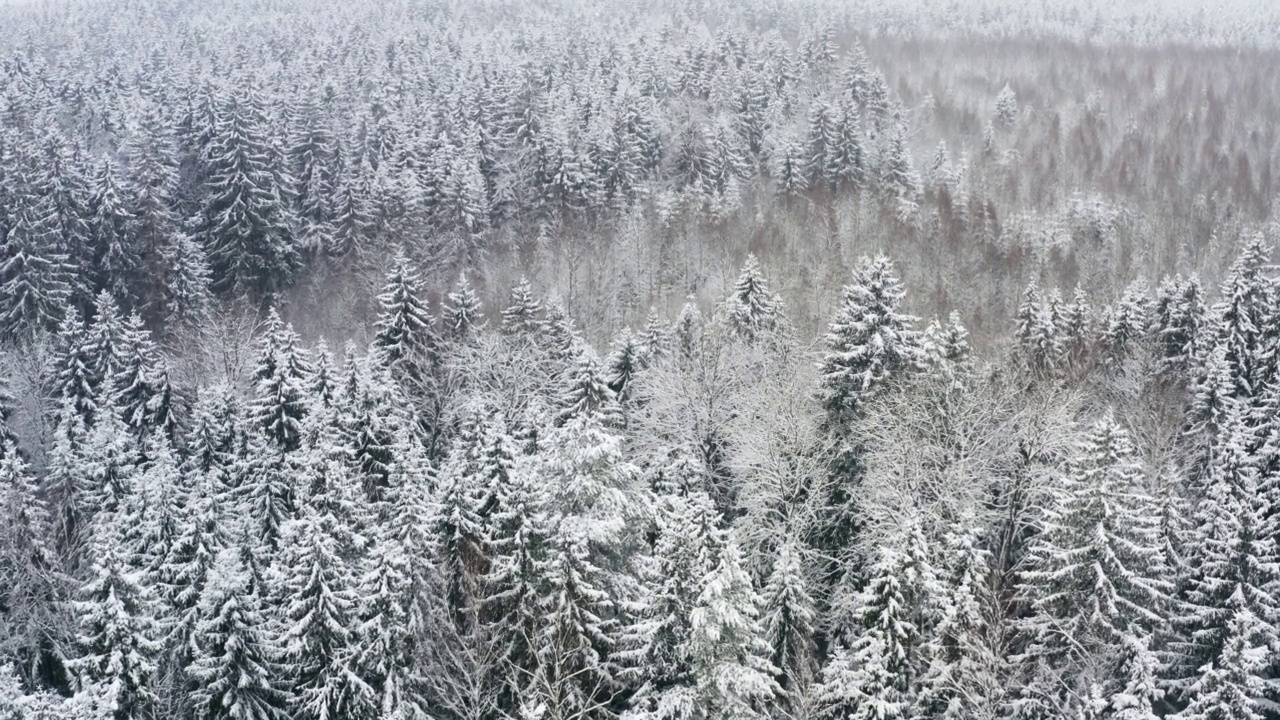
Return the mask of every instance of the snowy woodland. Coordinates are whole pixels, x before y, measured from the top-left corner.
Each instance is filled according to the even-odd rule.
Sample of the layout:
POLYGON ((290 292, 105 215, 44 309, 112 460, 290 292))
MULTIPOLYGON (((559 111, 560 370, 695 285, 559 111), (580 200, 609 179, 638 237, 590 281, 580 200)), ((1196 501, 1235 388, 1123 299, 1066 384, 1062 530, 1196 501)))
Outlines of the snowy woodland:
POLYGON ((1280 718, 1280 269, 1280 3, 1115 1, 625 0, 13 0, 0 4, 0 720, 1259 720, 1280 718))

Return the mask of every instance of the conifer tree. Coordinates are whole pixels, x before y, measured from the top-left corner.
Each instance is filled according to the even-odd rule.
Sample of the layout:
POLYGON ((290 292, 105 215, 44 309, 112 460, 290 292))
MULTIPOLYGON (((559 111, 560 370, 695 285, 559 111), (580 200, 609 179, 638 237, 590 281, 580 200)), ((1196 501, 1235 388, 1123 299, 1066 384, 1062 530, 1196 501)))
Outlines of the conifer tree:
POLYGON ((768 284, 754 255, 749 255, 735 284, 733 291, 722 305, 721 310, 728 326, 740 337, 749 342, 763 337, 785 332, 786 323, 781 300, 769 292, 768 284))
POLYGON ((924 649, 926 663, 914 705, 917 715, 950 720, 991 715, 1003 690, 998 683, 1001 658, 992 642, 994 632, 989 620, 992 597, 989 586, 989 554, 980 548, 972 531, 948 534, 946 543, 951 561, 944 583, 940 617, 924 649))
POLYGON ((282 192, 288 185, 282 157, 273 145, 265 109, 255 89, 228 94, 217 107, 213 136, 201 159, 207 176, 197 232, 211 264, 214 288, 220 291, 247 290, 265 294, 274 292, 289 284, 300 265, 300 256, 282 192))
POLYGON ((1072 300, 1063 311, 1061 334, 1061 347, 1063 355, 1069 365, 1078 368, 1082 366, 1089 353, 1092 340, 1092 312, 1083 289, 1078 286, 1074 290, 1072 300))
POLYGON ((61 239, 44 222, 44 218, 35 198, 27 197, 15 208, 9 210, 8 232, 0 241, 0 332, 10 340, 27 337, 35 330, 53 328, 63 316, 65 306, 73 298, 68 256, 57 251, 61 239))
POLYGON ((1079 682, 1093 679, 1077 675, 1118 646, 1149 634, 1167 618, 1171 585, 1167 580, 1154 503, 1143 487, 1142 470, 1128 434, 1109 417, 1100 420, 1081 443, 1059 487, 1056 503, 1048 510, 1043 531, 1031 549, 1030 568, 1023 573, 1022 591, 1033 612, 1021 625, 1030 643, 1028 654, 1042 658, 1048 666, 1079 682))
POLYGON ((1134 346, 1146 337, 1150 321, 1148 307, 1150 303, 1145 283, 1137 282, 1128 289, 1107 315, 1101 338, 1107 362, 1114 367, 1118 367, 1133 352, 1134 346))
POLYGON ((238 547, 220 551, 210 574, 211 581, 202 592, 198 613, 201 619, 194 634, 195 658, 187 670, 196 685, 192 695, 196 718, 203 720, 280 720, 285 717, 286 693, 279 688, 280 669, 277 650, 267 639, 267 621, 263 614, 262 603, 238 547))
MULTIPOLYGON (((541 609, 549 538, 551 530, 546 491, 526 464, 514 468, 508 482, 501 486, 494 513, 489 517, 491 561, 484 583, 484 616, 503 644, 502 657, 522 674, 531 674, 536 664, 537 630, 543 616, 541 609)), ((505 692, 520 692, 518 688, 505 688, 505 692)))
MULTIPOLYGON (((128 158, 126 188, 132 214, 129 231, 135 241, 145 275, 139 279, 142 283, 136 290, 140 298, 140 311, 149 319, 163 318, 167 315, 184 315, 183 311, 174 307, 178 295, 169 289, 186 283, 188 271, 181 262, 187 253, 178 251, 181 243, 189 246, 189 253, 199 247, 183 231, 177 214, 179 183, 178 154, 175 131, 158 102, 146 102, 140 113, 138 126, 125 143, 125 152, 128 158)), ((208 272, 206 265, 200 279, 201 289, 207 294, 208 272)), ((203 264, 203 251, 198 252, 203 264)))
POLYGON ((564 424, 576 418, 597 417, 611 423, 617 415, 616 395, 609 384, 605 372, 593 350, 585 347, 579 354, 569 379, 569 383, 559 400, 559 408, 556 418, 558 424, 564 424))
POLYGON ((259 351, 254 372, 254 394, 249 410, 253 423, 269 446, 286 454, 299 448, 301 437, 301 427, 307 404, 306 392, 310 371, 309 361, 305 352, 299 345, 299 339, 291 325, 284 325, 276 312, 271 310, 263 337, 259 343, 259 351))
POLYGON ((815 602, 810 593, 803 569, 800 550, 795 542, 789 540, 782 544, 762 593, 762 605, 765 636, 772 650, 771 661, 780 671, 779 682, 793 708, 797 706, 817 671, 815 639, 818 619, 815 602))
POLYGON ((57 572, 59 559, 56 553, 54 520, 36 477, 11 441, 5 440, 0 461, 0 605, 6 609, 0 616, 0 653, 20 664, 30 677, 39 664, 42 647, 47 647, 54 631, 62 623, 57 572))
POLYGON ((1158 291, 1153 314, 1152 329, 1158 350, 1162 373, 1171 380, 1184 383, 1192 380, 1191 373, 1199 356, 1206 321, 1203 294, 1198 278, 1194 276, 1185 279, 1179 275, 1162 283, 1158 291))
POLYGON ((642 351, 645 366, 651 366, 659 363, 670 352, 672 343, 671 330, 658 314, 655 308, 650 307, 643 332, 639 340, 642 351))
POLYGON ((437 359, 439 341, 434 328, 434 322, 421 295, 418 271, 402 252, 397 252, 383 291, 377 298, 381 309, 376 325, 377 333, 373 343, 388 366, 416 382, 422 382, 437 359))
POLYGON ((637 619, 624 631, 617 656, 624 678, 637 687, 633 708, 656 717, 671 717, 671 711, 688 702, 694 689, 689 643, 691 630, 690 619, 706 578, 714 570, 723 538, 719 526, 720 518, 711 500, 704 492, 692 491, 684 495, 668 494, 660 498, 656 513, 657 533, 652 560, 641 577, 646 585, 637 619))
POLYGON ((335 535, 317 511, 307 510, 282 529, 282 549, 278 560, 281 576, 278 580, 282 615, 282 634, 276 644, 282 652, 280 660, 287 669, 294 717, 320 720, 350 716, 359 699, 358 684, 350 677, 349 657, 356 630, 356 603, 354 578, 340 555, 335 535))
POLYGON ((855 271, 853 282, 843 288, 841 306, 825 338, 827 350, 820 363, 819 393, 831 427, 840 428, 860 413, 868 400, 883 390, 885 385, 904 376, 922 365, 925 360, 919 333, 912 328, 916 318, 899 313, 903 292, 888 257, 880 256, 874 259, 864 258, 855 271))
POLYGON ((640 341, 629 328, 625 328, 615 340, 606 362, 606 380, 609 388, 613 393, 619 404, 625 406, 633 391, 632 383, 643 365, 644 356, 640 341))
POLYGON ((435 541, 435 549, 448 600, 460 628, 470 628, 479 609, 480 583, 488 568, 488 537, 485 523, 480 514, 487 490, 476 480, 477 466, 475 454, 480 444, 480 422, 474 418, 454 442, 449 456, 440 472, 438 496, 434 503, 431 525, 435 541))
POLYGON ((502 331, 507 334, 522 335, 532 337, 537 334, 541 326, 542 305, 533 295, 528 279, 523 277, 520 282, 512 289, 509 304, 502 314, 502 331))
POLYGON ((134 217, 126 202, 112 163, 107 159, 93 179, 88 209, 90 236, 92 244, 92 267, 94 271, 94 292, 107 291, 128 310, 136 307, 140 298, 138 292, 142 278, 142 257, 132 232, 134 217))
POLYGON ((1206 670, 1221 662, 1229 644, 1233 616, 1242 612, 1261 621, 1258 626, 1268 647, 1280 641, 1280 631, 1270 619, 1280 615, 1275 588, 1280 587, 1280 555, 1274 543, 1272 499, 1260 478, 1256 462, 1247 449, 1253 435, 1242 403, 1229 403, 1218 437, 1209 450, 1209 463, 1194 518, 1196 526, 1187 550, 1186 566, 1190 575, 1181 581, 1185 601, 1174 623, 1179 632, 1175 665, 1170 672, 1182 689, 1207 681, 1206 670))
POLYGON ((358 583, 357 625, 352 637, 351 670, 360 681, 355 688, 358 693, 350 717, 393 717, 412 714, 421 704, 416 694, 420 681, 415 670, 413 636, 408 625, 406 597, 410 589, 410 573, 402 545, 395 538, 383 537, 376 542, 365 559, 358 583))
POLYGON ((1191 702, 1185 709, 1173 716, 1179 720, 1208 720, 1212 718, 1228 718, 1243 720, 1260 720, 1266 716, 1268 665, 1275 661, 1271 657, 1275 632, 1274 626, 1251 613, 1241 588, 1237 587, 1223 610, 1228 619, 1223 638, 1223 646, 1219 657, 1201 668, 1202 676, 1193 688, 1191 702))
POLYGON ((690 616, 689 651, 693 675, 696 679, 696 705, 707 719, 750 718, 765 717, 783 692, 775 680, 780 671, 769 659, 771 651, 759 615, 760 598, 752 587, 751 580, 742 567, 739 547, 732 540, 723 548, 718 565, 708 577, 690 616))
POLYGON ((53 397, 60 402, 64 411, 74 413, 82 424, 87 427, 92 421, 98 406, 98 387, 100 380, 96 372, 96 361, 93 355, 87 330, 77 309, 68 307, 54 342, 50 382, 53 397))
POLYGON ((122 554, 124 528, 119 526, 120 518, 103 518, 99 522, 94 545, 94 556, 88 581, 82 587, 75 608, 79 616, 81 654, 70 666, 84 681, 102 684, 114 720, 130 720, 150 717, 156 699, 152 683, 156 668, 155 660, 160 648, 156 635, 154 596, 138 570, 134 569, 122 554))
POLYGON ((444 306, 442 319, 444 330, 448 337, 456 342, 465 340, 478 330, 484 326, 483 308, 479 298, 471 286, 464 272, 459 277, 455 290, 448 295, 448 301, 444 306))
POLYGON ((1033 279, 1024 292, 1023 299, 1017 311, 1017 324, 1016 337, 1029 368, 1034 373, 1048 373, 1053 371, 1062 352, 1061 342, 1058 331, 1048 307, 1041 301, 1038 287, 1033 279))
POLYGON ((899 572, 905 565, 903 554, 893 547, 882 547, 875 562, 869 570, 869 579, 865 588, 855 596, 854 628, 850 637, 840 641, 823 671, 821 683, 815 693, 821 717, 844 718, 888 719, 906 716, 909 705, 908 691, 914 679, 911 675, 915 648, 921 630, 907 618, 909 607, 899 572))

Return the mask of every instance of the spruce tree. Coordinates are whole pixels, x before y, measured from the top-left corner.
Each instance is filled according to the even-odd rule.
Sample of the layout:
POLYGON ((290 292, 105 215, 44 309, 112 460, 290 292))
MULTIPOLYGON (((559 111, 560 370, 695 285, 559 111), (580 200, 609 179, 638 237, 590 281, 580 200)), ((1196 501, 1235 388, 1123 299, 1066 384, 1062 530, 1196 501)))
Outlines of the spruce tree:
POLYGON ((561 396, 556 419, 558 424, 564 424, 576 418, 598 417, 610 423, 616 418, 618 410, 615 393, 610 386, 605 371, 593 350, 585 347, 579 354, 568 381, 568 385, 561 396))
POLYGON ((914 680, 911 673, 920 630, 907 616, 910 611, 900 573, 907 561, 902 553, 893 547, 882 547, 875 562, 869 569, 869 579, 865 588, 856 594, 851 636, 839 641, 822 674, 822 680, 816 691, 816 700, 821 717, 886 720, 906 716, 909 706, 908 691, 914 680))
POLYGON ((142 278, 142 256, 132 232, 134 216, 126 201, 113 164, 107 159, 93 179, 88 211, 90 234, 92 245, 92 265, 94 272, 94 292, 107 291, 128 310, 137 307, 140 301, 139 289, 142 278))
POLYGON ((531 337, 536 335, 541 326, 542 305, 534 296, 527 278, 522 278, 520 282, 512 289, 509 306, 502 312, 502 332, 511 335, 523 335, 531 337))
POLYGON ((1152 323, 1162 373, 1172 382, 1186 383, 1192 380, 1191 374, 1199 355, 1206 323, 1203 293, 1198 278, 1194 275, 1185 279, 1179 275, 1162 283, 1157 293, 1152 323))
POLYGON ((740 552, 735 542, 731 541, 723 548, 717 567, 708 576, 690 617, 690 635, 688 647, 692 672, 696 680, 696 706, 699 716, 711 719, 748 718, 765 717, 781 696, 782 690, 775 680, 780 671, 770 660, 771 649, 759 616, 760 599, 742 566, 740 552))
POLYGON ((866 403, 888 384, 912 372, 924 363, 921 338, 913 326, 916 318, 899 313, 899 308, 904 294, 888 257, 861 260, 854 274, 854 282, 843 288, 841 306, 825 338, 826 351, 820 363, 819 393, 831 428, 841 428, 861 413, 866 403))
POLYGON ((1021 591, 1032 612, 1020 625, 1029 643, 1028 655, 1042 660, 1048 667, 1075 681, 1092 681, 1085 671, 1101 657, 1109 657, 1116 647, 1151 633, 1168 618, 1170 585, 1163 562, 1155 504, 1143 487, 1142 469, 1128 434, 1108 416, 1097 422, 1081 443, 1058 487, 1057 498, 1046 514, 1043 530, 1031 550, 1028 569, 1023 574, 1021 591))
POLYGON ((281 155, 273 145, 266 110, 254 88, 228 94, 217 106, 213 136, 201 159, 207 179, 196 234, 203 245, 212 269, 213 287, 219 291, 244 290, 265 294, 274 292, 289 284, 300 265, 300 256, 282 192, 288 185, 281 155))
POLYGON ((209 576, 210 580, 201 596, 198 613, 201 619, 194 632, 195 660, 186 668, 194 683, 192 698, 195 710, 194 716, 203 720, 282 720, 285 716, 286 693, 280 689, 281 668, 278 662, 279 651, 270 644, 261 599, 256 590, 239 548, 228 548, 219 553, 209 576))
POLYGON ((75 608, 79 616, 81 654, 69 666, 86 682, 100 683, 105 689, 114 720, 129 720, 150 718, 156 698, 152 685, 160 646, 155 621, 154 597, 147 582, 122 554, 125 528, 121 527, 119 518, 102 518, 95 536, 94 554, 88 580, 82 587, 75 608))
POLYGON ((781 300, 769 292, 768 284, 754 255, 749 255, 734 286, 734 290, 722 304, 721 309, 725 322, 740 337, 749 342, 785 332, 787 327, 781 300))
POLYGON ((349 657, 356 630, 356 602, 354 577, 340 555, 336 539, 317 511, 307 511, 282 529, 282 548, 277 565, 280 569, 279 587, 282 633, 276 645, 282 651, 280 659, 287 671, 294 717, 320 720, 349 716, 359 699, 359 687, 350 676, 349 657))
POLYGON ((459 277, 455 290, 449 294, 443 310, 442 323, 447 337, 456 342, 463 341, 467 339, 484 326, 483 308, 479 298, 471 286, 464 272, 459 277))
POLYGON ((254 396, 250 404, 249 413, 255 426, 270 446, 278 451, 288 453, 297 449, 300 444, 302 421, 305 415, 307 402, 306 391, 309 379, 310 365, 306 352, 299 345, 300 340, 290 325, 284 325, 276 312, 271 310, 263 336, 259 343, 259 351, 254 372, 254 396))
POLYGON ((797 708, 817 671, 817 650, 814 640, 817 634, 817 606, 808 589, 809 585, 802 566, 801 550, 795 541, 787 540, 779 548, 773 567, 762 593, 762 613, 766 639, 772 650, 771 663, 780 670, 779 682, 792 708, 797 708))
POLYGON ((439 341, 420 286, 418 271, 402 252, 397 252, 382 292, 378 297, 380 312, 376 323, 377 331, 373 344, 379 351, 384 362, 394 370, 417 383, 423 381, 438 359, 439 341))

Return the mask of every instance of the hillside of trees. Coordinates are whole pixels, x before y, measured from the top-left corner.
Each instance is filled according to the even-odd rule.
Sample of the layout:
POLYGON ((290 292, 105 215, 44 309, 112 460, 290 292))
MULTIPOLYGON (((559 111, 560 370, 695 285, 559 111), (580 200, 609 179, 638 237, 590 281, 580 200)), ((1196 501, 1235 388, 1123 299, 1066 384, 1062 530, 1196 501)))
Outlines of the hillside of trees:
POLYGON ((1233 0, 1211 9, 1190 3, 726 1, 637 3, 277 0, 43 0, 0 5, 0 514, 0 720, 1262 720, 1280 717, 1280 272, 1273 263, 1280 234, 1280 4, 1233 0))

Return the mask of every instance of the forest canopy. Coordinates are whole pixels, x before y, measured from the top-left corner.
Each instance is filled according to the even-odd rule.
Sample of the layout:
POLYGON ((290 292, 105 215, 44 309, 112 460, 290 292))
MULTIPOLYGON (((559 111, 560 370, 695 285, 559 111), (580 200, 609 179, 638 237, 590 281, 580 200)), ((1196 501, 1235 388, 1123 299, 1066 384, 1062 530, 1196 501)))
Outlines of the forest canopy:
POLYGON ((1274 262, 1280 115, 1280 4, 1250 0, 1199 2, 599 2, 248 0, 47 0, 0 5, 0 517, 0 720, 1050 720, 1259 720, 1280 716, 1280 280, 1274 262))

